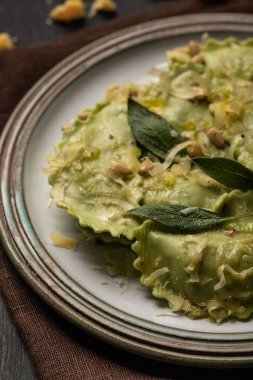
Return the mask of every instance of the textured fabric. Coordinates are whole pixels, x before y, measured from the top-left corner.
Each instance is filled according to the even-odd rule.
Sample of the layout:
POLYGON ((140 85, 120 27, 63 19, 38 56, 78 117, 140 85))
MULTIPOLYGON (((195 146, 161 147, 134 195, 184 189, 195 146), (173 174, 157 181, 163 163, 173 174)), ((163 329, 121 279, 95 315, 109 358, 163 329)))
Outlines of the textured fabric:
MULTIPOLYGON (((0 285, 13 317, 28 348, 39 378, 51 380, 111 379, 161 379, 204 378, 210 378, 215 375, 211 371, 188 369, 168 364, 156 362, 124 352, 105 343, 101 342, 76 328, 52 311, 24 282, 5 254, 4 249, 0 245, 0 285)), ((110 23, 105 27, 85 29, 73 36, 53 44, 24 48, 20 48, 0 54, 0 130, 2 129, 8 117, 20 99, 35 82, 54 65, 70 53, 90 42, 102 36, 125 27, 153 19, 185 13, 192 13, 204 11, 228 11, 253 12, 253 5, 249 0, 215 1, 194 1, 183 1, 179 4, 166 6, 164 10, 130 18, 120 19, 110 23)))

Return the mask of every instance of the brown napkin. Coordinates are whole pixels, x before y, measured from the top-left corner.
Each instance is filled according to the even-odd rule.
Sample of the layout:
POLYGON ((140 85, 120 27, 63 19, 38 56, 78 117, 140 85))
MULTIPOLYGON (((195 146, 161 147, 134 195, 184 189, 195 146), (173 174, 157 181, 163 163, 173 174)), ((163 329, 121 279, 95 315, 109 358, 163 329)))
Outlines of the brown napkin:
MULTIPOLYGON (((13 317, 28 348, 38 375, 40 379, 62 380, 67 379, 81 380, 88 379, 112 379, 165 379, 200 378, 215 375, 211 371, 183 368, 138 357, 115 348, 106 343, 101 342, 76 328, 52 311, 24 282, 5 254, 4 249, 0 245, 0 285, 13 317)), ((209 11, 253 12, 253 5, 250 0, 212 1, 189 0, 182 1, 176 5, 166 6, 163 10, 130 18, 120 19, 109 23, 104 27, 86 29, 71 37, 53 44, 18 49, 0 53, 0 130, 2 129, 8 117, 20 99, 35 82, 54 65, 73 51, 98 38, 112 32, 128 26, 158 18, 186 13, 209 11)), ((241 377, 244 371, 240 371, 241 377)))

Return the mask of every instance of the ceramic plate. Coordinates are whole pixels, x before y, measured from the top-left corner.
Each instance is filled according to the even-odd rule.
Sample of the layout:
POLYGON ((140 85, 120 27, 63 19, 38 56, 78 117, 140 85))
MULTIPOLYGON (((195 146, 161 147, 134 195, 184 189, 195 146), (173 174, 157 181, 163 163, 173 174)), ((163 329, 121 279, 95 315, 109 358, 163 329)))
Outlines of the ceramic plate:
POLYGON ((46 166, 45 154, 53 151, 55 143, 61 136, 61 127, 72 120, 84 107, 91 106, 101 99, 109 85, 115 83, 123 84, 127 79, 136 82, 147 80, 149 68, 164 63, 166 50, 186 43, 190 39, 199 39, 205 31, 215 37, 224 38, 232 35, 243 39, 253 35, 253 16, 238 14, 202 14, 158 20, 121 31, 97 41, 73 54, 55 67, 32 88, 13 113, 1 137, 1 195, 0 200, 2 237, 9 256, 29 284, 56 310, 82 328, 109 342, 136 353, 161 360, 201 366, 228 366, 249 365, 253 363, 253 319, 247 322, 231 321, 221 324, 210 323, 206 320, 196 321, 170 312, 165 304, 152 298, 148 289, 139 286, 138 278, 130 277, 127 284, 119 278, 111 277, 106 270, 105 251, 117 252, 125 254, 126 248, 102 245, 92 242, 82 241, 75 252, 55 247, 50 240, 50 233, 54 231, 75 237, 79 234, 73 222, 64 211, 48 205, 50 188, 42 168, 46 166))

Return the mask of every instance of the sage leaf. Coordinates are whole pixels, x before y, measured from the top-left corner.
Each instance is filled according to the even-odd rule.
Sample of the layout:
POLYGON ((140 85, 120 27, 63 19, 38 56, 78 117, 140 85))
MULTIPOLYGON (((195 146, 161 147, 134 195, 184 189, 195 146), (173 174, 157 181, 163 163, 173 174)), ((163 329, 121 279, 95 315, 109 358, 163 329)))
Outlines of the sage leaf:
POLYGON ((196 207, 191 207, 184 205, 173 205, 157 204, 155 205, 145 205, 129 210, 128 213, 133 216, 144 220, 149 219, 154 221, 166 227, 169 232, 176 233, 182 233, 186 234, 199 232, 212 229, 224 223, 241 218, 253 216, 253 212, 242 215, 238 215, 223 217, 209 210, 196 207))
POLYGON ((157 204, 155 205, 146 205, 135 208, 128 211, 128 213, 141 219, 150 219, 163 225, 167 227, 171 232, 178 233, 189 233, 198 232, 216 227, 223 222, 223 218, 217 214, 211 211, 204 209, 199 208, 195 208, 192 212, 188 213, 184 213, 184 211, 190 208, 184 205, 171 205, 157 204))
POLYGON ((180 132, 170 125, 168 121, 167 121, 159 115, 152 112, 134 100, 130 98, 128 100, 128 121, 131 128, 134 136, 136 140, 140 145, 160 159, 165 159, 167 155, 169 150, 174 146, 182 142, 183 140, 180 132))
POLYGON ((191 160, 198 166, 207 174, 214 179, 220 183, 228 187, 235 189, 246 190, 253 189, 253 171, 244 166, 236 161, 230 159, 218 157, 213 158, 203 157, 198 157, 191 160))

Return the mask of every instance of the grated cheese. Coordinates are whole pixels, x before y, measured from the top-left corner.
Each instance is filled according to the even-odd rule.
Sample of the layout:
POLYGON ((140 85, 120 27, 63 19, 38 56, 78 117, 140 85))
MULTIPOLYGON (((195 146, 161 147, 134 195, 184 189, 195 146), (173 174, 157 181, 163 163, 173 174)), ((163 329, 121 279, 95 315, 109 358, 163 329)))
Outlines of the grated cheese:
POLYGON ((208 239, 208 235, 206 234, 204 238, 200 241, 196 248, 196 250, 193 255, 192 261, 188 266, 186 269, 186 273, 190 273, 190 282, 199 282, 199 277, 198 270, 203 258, 204 249, 207 245, 208 239))
POLYGON ((192 213, 198 209, 198 207, 189 207, 187 208, 186 208, 180 211, 180 213, 184 214, 186 216, 192 213))
POLYGON ((170 167, 175 157, 181 150, 185 149, 185 148, 193 143, 193 141, 188 141, 178 144, 171 149, 164 162, 162 165, 163 165, 164 169, 166 169, 170 167))
POLYGON ((73 250, 77 248, 78 242, 77 240, 68 236, 62 235, 56 232, 52 232, 50 235, 50 237, 54 245, 59 247, 69 249, 73 249, 73 250))
POLYGON ((157 278, 164 274, 169 272, 169 268, 168 267, 165 267, 158 269, 153 272, 147 277, 146 277, 144 281, 144 285, 147 286, 151 285, 157 278))
POLYGON ((108 285, 108 281, 104 279, 103 279, 99 281, 99 284, 102 285, 108 285))

